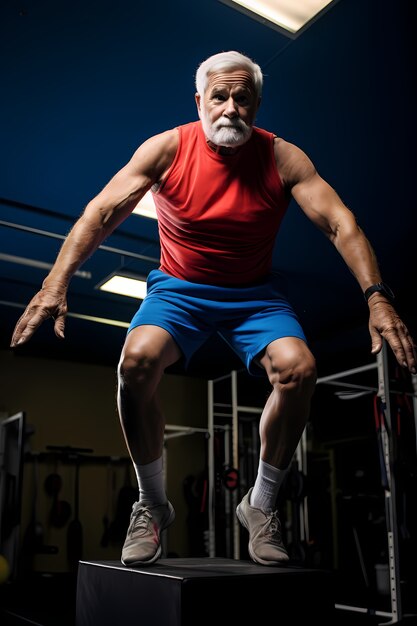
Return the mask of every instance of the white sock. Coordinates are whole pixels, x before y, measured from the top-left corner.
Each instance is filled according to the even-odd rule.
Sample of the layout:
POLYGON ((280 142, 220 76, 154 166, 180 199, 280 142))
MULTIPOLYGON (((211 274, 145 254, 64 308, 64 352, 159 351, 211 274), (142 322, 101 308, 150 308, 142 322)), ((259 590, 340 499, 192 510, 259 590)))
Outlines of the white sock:
POLYGON ((286 470, 280 470, 261 460, 259 462, 258 471, 254 486, 250 498, 250 505, 253 507, 258 508, 265 512, 271 512, 275 510, 277 497, 281 485, 286 474, 286 470))
POLYGON ((136 474, 139 488, 139 502, 154 505, 166 504, 167 500, 164 481, 163 462, 163 456, 150 463, 143 465, 138 465, 134 464, 136 474))

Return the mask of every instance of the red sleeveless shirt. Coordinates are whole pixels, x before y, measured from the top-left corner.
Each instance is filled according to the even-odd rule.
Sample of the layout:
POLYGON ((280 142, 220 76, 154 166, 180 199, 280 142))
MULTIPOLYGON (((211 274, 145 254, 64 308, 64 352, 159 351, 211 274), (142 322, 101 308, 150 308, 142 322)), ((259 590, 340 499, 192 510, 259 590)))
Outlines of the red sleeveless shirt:
POLYGON ((289 203, 278 174, 273 151, 273 134, 255 126, 248 142, 233 155, 219 155, 208 146, 200 121, 179 126, 179 144, 175 158, 161 186, 153 195, 157 212, 161 251, 160 269, 170 275, 187 281, 224 286, 242 286, 260 281, 271 269, 273 248, 278 230, 289 203))

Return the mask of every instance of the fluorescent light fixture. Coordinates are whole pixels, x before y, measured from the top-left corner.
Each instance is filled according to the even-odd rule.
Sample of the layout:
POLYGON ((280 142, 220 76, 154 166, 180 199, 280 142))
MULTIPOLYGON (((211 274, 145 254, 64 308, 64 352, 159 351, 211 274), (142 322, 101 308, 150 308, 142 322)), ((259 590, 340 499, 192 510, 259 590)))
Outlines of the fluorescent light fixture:
POLYGON ((96 287, 103 291, 109 292, 125 296, 143 300, 146 294, 147 289, 146 286, 146 280, 118 274, 114 274, 96 287))
POLYGON ((262 23, 273 28, 290 37, 294 38, 300 34, 324 12, 339 0, 219 0, 222 2, 240 11, 262 23))
POLYGON ((133 213, 139 215, 147 217, 153 219, 157 219, 155 205, 153 199, 152 194, 149 190, 139 202, 133 211, 133 213))

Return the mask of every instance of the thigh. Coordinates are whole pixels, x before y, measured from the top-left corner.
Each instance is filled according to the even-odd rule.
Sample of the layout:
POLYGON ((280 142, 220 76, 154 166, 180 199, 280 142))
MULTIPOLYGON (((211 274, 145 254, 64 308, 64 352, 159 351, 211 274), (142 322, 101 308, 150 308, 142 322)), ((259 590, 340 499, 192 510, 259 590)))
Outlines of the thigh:
POLYGON ((280 301, 266 307, 238 321, 230 328, 222 329, 221 335, 240 357, 245 364, 249 372, 254 375, 264 375, 265 366, 262 360, 268 346, 272 345, 275 341, 287 338, 297 340, 294 345, 298 345, 307 347, 305 335, 296 315, 288 302, 280 301))
MULTIPOLYGON (((128 330, 128 337, 133 331, 142 327, 151 327, 158 328, 168 334, 176 344, 184 357, 185 367, 187 367, 192 356, 202 345, 214 331, 209 322, 210 315, 201 308, 199 300, 195 298, 190 298, 187 294, 181 293, 180 289, 184 281, 162 277, 170 285, 169 289, 157 287, 150 290, 132 320, 128 330), (171 286, 172 281, 177 290, 171 286)), ((142 337, 142 332, 138 336, 142 337)), ((166 336, 162 333, 161 337, 166 336)))
POLYGON ((181 357, 182 353, 178 345, 170 333, 163 328, 152 325, 141 325, 133 328, 127 335, 122 352, 122 361, 128 360, 137 361, 146 359, 152 362, 158 362, 162 370, 178 361, 181 357))

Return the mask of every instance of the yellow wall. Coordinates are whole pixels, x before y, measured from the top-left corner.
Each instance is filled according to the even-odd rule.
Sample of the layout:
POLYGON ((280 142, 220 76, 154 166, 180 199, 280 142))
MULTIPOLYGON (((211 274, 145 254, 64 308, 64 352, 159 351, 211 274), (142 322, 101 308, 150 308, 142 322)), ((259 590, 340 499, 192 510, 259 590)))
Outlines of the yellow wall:
MULTIPOLYGON (((116 374, 112 367, 16 356, 12 351, 0 351, 0 415, 12 415, 22 410, 26 412, 27 423, 33 427, 34 433, 27 440, 27 452, 45 452, 48 445, 90 448, 94 451, 91 456, 128 457, 119 423, 116 406, 116 374)), ((119 560, 121 547, 114 545, 103 548, 100 543, 104 529, 103 518, 111 504, 110 518, 114 517, 117 495, 125 480, 125 465, 115 463, 111 473, 106 463, 89 462, 80 466, 80 516, 83 528, 84 546, 83 558, 89 560, 119 560), (109 495, 109 486, 114 472, 116 490, 109 495)), ((190 474, 197 474, 204 468, 205 454, 205 435, 198 433, 168 440, 166 445, 167 483, 168 496, 176 508, 176 522, 168 531, 167 550, 181 557, 189 557, 186 521, 187 510, 182 490, 184 478, 190 474)), ((68 523, 62 528, 53 527, 48 520, 53 503, 43 487, 48 474, 58 472, 62 478, 62 487, 58 499, 68 501, 73 507, 75 470, 73 463, 56 463, 52 457, 39 463, 39 494, 37 515, 43 526, 45 544, 58 546, 58 555, 37 555, 34 566, 36 570, 52 572, 68 570, 66 543, 68 523)), ((207 382, 201 379, 167 374, 161 383, 160 396, 168 424, 207 428, 207 382)), ((26 461, 24 468, 23 505, 21 529, 23 534, 29 524, 34 490, 34 461, 26 461)), ((136 485, 135 473, 130 469, 131 482, 136 485)))

